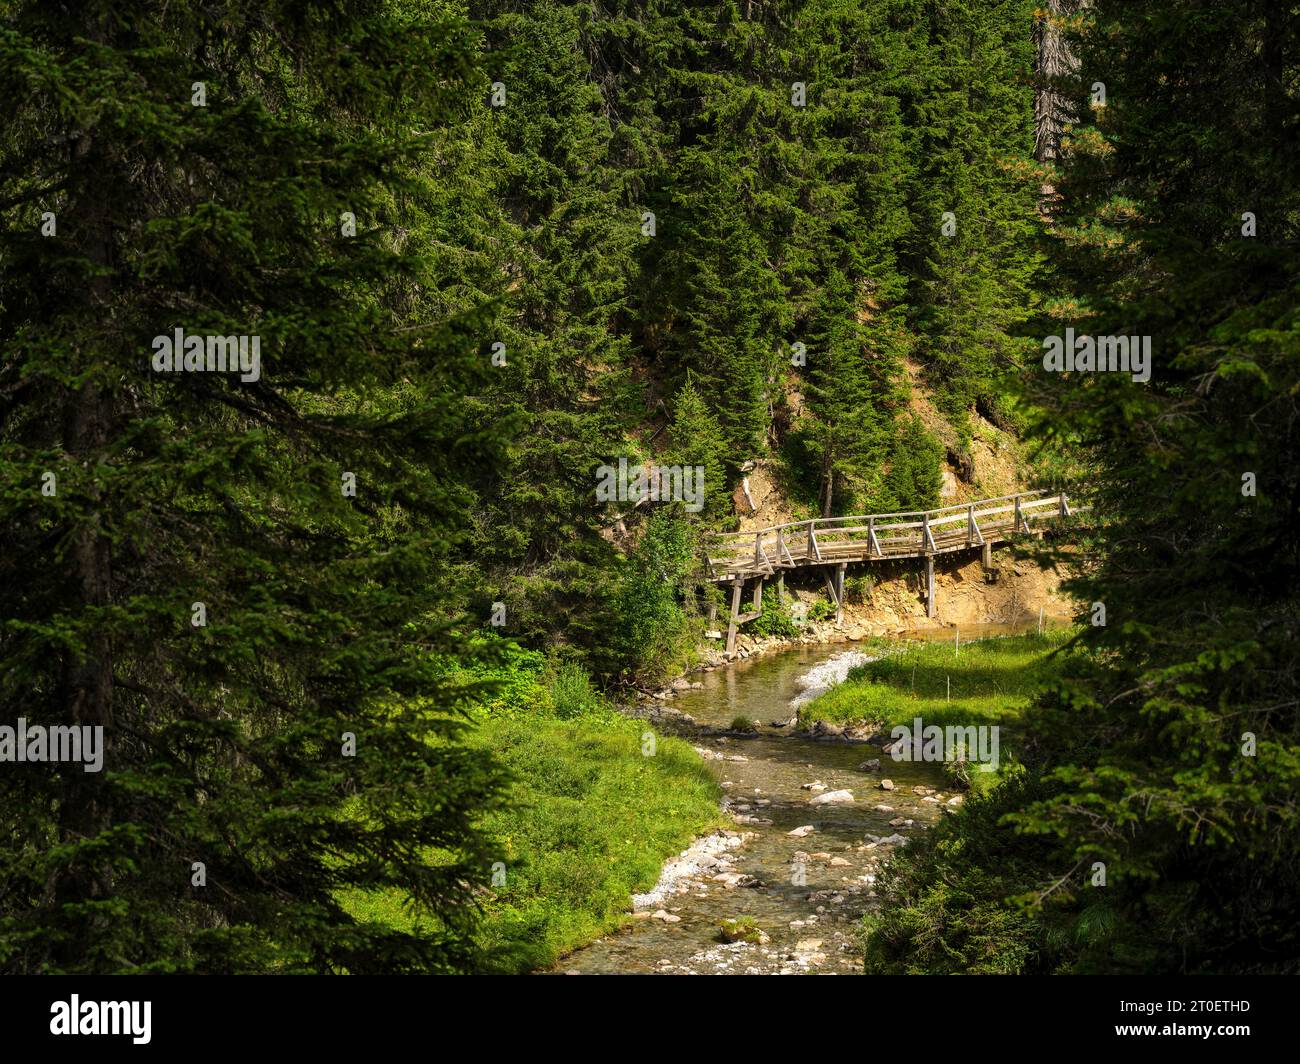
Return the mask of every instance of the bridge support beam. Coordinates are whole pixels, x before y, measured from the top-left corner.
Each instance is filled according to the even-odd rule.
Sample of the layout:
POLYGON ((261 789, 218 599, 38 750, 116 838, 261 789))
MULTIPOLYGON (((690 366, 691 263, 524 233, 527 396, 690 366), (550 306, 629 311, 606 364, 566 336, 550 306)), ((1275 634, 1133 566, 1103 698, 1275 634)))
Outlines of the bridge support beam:
POLYGON ((727 632, 725 650, 727 654, 732 654, 735 649, 744 579, 740 576, 732 579, 732 594, 729 624, 727 632))
POLYGON ((992 543, 986 540, 983 545, 982 560, 983 565, 986 575, 993 570, 993 564, 992 543))
POLYGON ((926 557, 927 605, 927 618, 935 618, 936 604, 934 557, 931 555, 926 557))
POLYGON ((843 614, 845 575, 847 568, 847 563, 840 563, 838 567, 835 580, 836 592, 836 626, 843 624, 843 614))

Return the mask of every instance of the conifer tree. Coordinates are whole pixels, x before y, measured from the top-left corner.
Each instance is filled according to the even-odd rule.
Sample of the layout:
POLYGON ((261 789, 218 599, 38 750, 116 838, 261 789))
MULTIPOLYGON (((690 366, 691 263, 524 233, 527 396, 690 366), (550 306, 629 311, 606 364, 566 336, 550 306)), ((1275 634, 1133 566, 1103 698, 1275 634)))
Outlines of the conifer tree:
POLYGON ((1300 729, 1300 521, 1299 221, 1300 29, 1276 4, 1203 5, 1186 0, 1098 0, 1070 46, 1079 63, 1076 113, 1093 117, 1061 138, 1057 316, 1048 331, 1151 339, 1150 380, 1122 372, 1033 373, 1039 437, 1075 446, 1092 475, 1076 489, 1093 507, 1072 534, 1086 562, 1069 586, 1086 607, 1064 674, 1025 717, 1024 769, 985 801, 972 802, 905 861, 887 888, 891 906, 870 937, 868 970, 1153 973, 1295 973, 1300 970, 1300 867, 1295 800, 1300 729), (1089 111, 1086 91, 1099 79, 1106 84, 1107 106, 1089 111))
POLYGON ((1 773, 0 966, 11 972, 387 972, 455 970, 472 964, 472 896, 491 864, 474 824, 497 790, 489 762, 459 743, 455 710, 465 697, 445 667, 474 653, 453 619, 461 590, 447 574, 473 497, 467 485, 493 463, 499 432, 460 401, 483 375, 473 319, 441 320, 424 297, 451 266, 401 241, 410 220, 401 209, 443 147, 448 125, 478 96, 473 35, 456 20, 428 20, 367 0, 302 12, 271 0, 252 17, 191 4, 7 4, 0 32, 0 92, 11 105, 0 147, 0 345, 0 523, 7 543, 0 592, 0 719, 104 729, 103 772, 74 763, 7 764, 1 773), (185 369, 157 370, 158 345, 182 328, 187 336, 256 338, 261 362, 223 373, 186 359, 185 369), (421 929, 403 932, 352 917, 343 904, 350 891, 394 889, 409 897, 421 929))

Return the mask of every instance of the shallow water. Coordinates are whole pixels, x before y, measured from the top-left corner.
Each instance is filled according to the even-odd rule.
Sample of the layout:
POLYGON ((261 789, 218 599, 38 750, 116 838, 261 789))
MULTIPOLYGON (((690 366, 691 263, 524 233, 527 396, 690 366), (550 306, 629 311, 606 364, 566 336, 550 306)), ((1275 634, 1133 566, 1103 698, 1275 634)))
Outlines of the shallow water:
POLYGON ((915 785, 938 789, 944 802, 953 794, 938 764, 893 762, 876 745, 817 740, 790 734, 793 728, 772 726, 793 717, 791 703, 804 689, 798 681, 813 669, 856 651, 843 645, 799 647, 776 655, 746 660, 700 676, 704 688, 682 693, 672 705, 704 725, 725 728, 740 715, 760 723, 759 735, 749 738, 700 734, 692 739, 726 792, 725 806, 744 842, 717 855, 724 862, 676 883, 677 892, 647 901, 633 924, 564 958, 556 970, 586 973, 796 973, 855 974, 862 970, 857 928, 861 915, 877 904, 872 887, 881 864, 897 844, 874 843, 872 839, 897 835, 911 837, 939 818, 943 807, 912 792, 915 785), (719 933, 722 920, 749 915, 770 940, 767 944, 722 942, 719 933), (849 789, 856 801, 843 805, 813 805, 803 783, 823 782, 827 791, 849 789), (752 877, 753 885, 729 884, 712 877, 729 873, 752 877), (816 831, 803 838, 787 836, 792 829, 811 825, 816 831), (860 770, 861 762, 880 757, 880 772, 860 770), (893 779, 897 790, 880 790, 881 778, 893 779), (656 911, 680 918, 671 923, 649 915, 656 911), (913 822, 900 826, 889 825, 898 816, 913 822))

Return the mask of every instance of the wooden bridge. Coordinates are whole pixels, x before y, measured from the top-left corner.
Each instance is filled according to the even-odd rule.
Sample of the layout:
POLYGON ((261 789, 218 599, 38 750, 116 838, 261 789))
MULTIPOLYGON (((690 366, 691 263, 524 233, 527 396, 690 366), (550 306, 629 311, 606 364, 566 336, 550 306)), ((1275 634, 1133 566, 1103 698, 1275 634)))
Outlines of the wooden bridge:
POLYGON ((916 558, 926 560, 928 617, 935 616, 934 559, 937 555, 982 548, 985 568, 992 568, 992 546, 1017 534, 1040 532, 1046 524, 1072 515, 1066 494, 1037 491, 955 505, 928 511, 812 519, 753 531, 716 534, 705 543, 707 580, 733 585, 726 650, 733 652, 738 626, 761 615, 763 580, 775 576, 783 582, 783 570, 816 566, 826 567, 826 586, 836 609, 837 623, 842 622, 845 573, 849 563, 916 558), (751 612, 740 613, 743 585, 755 579, 751 612))

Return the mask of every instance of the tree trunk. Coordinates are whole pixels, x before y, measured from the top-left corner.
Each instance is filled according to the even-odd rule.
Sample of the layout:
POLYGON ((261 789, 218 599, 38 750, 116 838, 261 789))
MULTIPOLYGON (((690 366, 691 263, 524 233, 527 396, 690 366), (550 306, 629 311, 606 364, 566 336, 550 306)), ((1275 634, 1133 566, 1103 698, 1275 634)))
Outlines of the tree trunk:
MULTIPOLYGON (((111 748, 113 709, 112 646, 107 634, 96 634, 82 653, 67 652, 62 663, 63 721, 68 726, 103 727, 105 759, 111 748)), ((114 183, 112 154, 99 146, 94 132, 85 129, 75 143, 75 171, 101 175, 84 182, 85 193, 67 208, 78 220, 79 250, 98 270, 107 271, 113 260, 111 200, 114 183)), ((62 421, 63 446, 71 468, 83 472, 95 468, 108 445, 113 402, 95 373, 65 397, 62 421)), ((75 531, 71 559, 79 601, 72 606, 83 610, 105 607, 111 602, 112 548, 104 527, 106 499, 95 498, 96 514, 75 531)), ((70 843, 97 835, 111 820, 102 785, 102 773, 86 773, 80 764, 60 765, 62 791, 59 818, 61 840, 70 843)), ((74 863, 54 884, 54 900, 61 905, 109 896, 112 885, 99 867, 74 863)), ((110 323, 111 278, 102 272, 90 280, 82 298, 86 323, 110 323)), ((113 339, 91 340, 79 335, 74 356, 81 370, 104 358, 102 351, 113 339)), ((67 963, 84 954, 84 942, 70 941, 57 951, 60 960, 67 963)), ((90 39, 104 43, 108 34, 97 24, 87 31, 90 39)))

